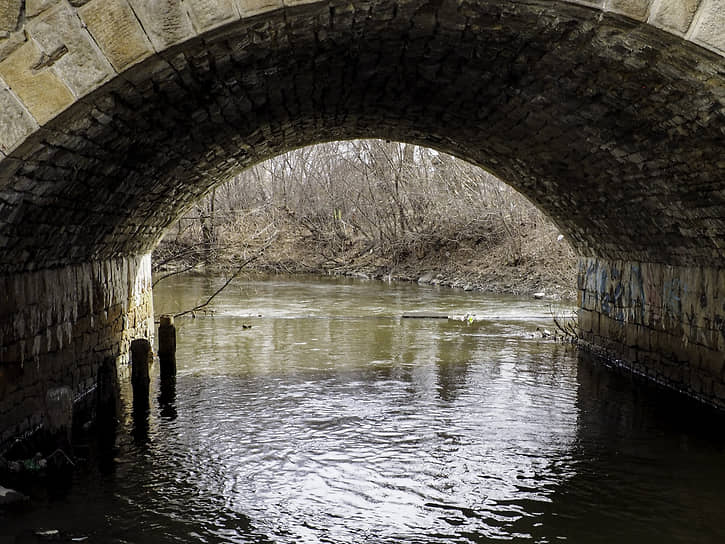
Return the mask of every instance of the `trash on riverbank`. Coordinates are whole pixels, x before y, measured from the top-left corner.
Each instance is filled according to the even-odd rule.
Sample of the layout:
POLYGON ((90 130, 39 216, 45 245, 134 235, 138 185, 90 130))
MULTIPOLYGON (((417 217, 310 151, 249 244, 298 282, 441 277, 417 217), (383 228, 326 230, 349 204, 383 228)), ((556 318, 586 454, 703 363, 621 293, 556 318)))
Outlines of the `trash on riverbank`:
POLYGON ((7 488, 0 486, 0 507, 16 505, 22 503, 26 502, 30 499, 25 495, 12 489, 7 488))

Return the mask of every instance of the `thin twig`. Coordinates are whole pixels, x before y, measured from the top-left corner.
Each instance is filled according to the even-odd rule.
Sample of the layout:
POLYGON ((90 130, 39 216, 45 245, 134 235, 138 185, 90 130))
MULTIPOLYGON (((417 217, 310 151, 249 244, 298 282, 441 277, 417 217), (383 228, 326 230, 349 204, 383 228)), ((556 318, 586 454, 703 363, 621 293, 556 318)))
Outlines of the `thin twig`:
POLYGON ((213 299, 227 287, 242 271, 246 266, 260 257, 261 257, 266 249, 270 247, 275 240, 277 235, 277 230, 267 242, 256 254, 245 260, 220 288, 215 291, 205 302, 191 309, 175 314, 174 317, 177 318, 197 311, 209 305, 213 299))
POLYGON ((189 271, 195 268, 196 264, 192 264, 185 268, 171 272, 162 276, 158 278, 152 283, 152 287, 155 287, 160 281, 178 274, 181 274, 189 271))
POLYGON ((575 316, 571 316, 557 315, 554 311, 551 305, 549 307, 549 311, 556 327, 562 334, 564 338, 566 338, 575 343, 579 338, 579 336, 577 328, 573 321, 575 316))

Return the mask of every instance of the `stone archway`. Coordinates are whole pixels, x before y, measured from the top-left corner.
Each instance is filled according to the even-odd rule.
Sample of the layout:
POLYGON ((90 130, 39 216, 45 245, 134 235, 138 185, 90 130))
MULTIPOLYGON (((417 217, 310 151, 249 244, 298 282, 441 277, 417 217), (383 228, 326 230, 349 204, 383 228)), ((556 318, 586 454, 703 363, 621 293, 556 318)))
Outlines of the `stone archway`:
POLYGON ((105 356, 124 358, 130 338, 152 334, 148 254, 166 227, 207 190, 250 165, 300 145, 356 137, 383 137, 445 150, 490 170, 530 198, 558 224, 580 254, 581 324, 584 342, 630 364, 633 369, 721 406, 725 401, 723 376, 725 263, 725 161, 725 70, 722 17, 714 0, 684 5, 678 2, 553 2, 384 0, 279 4, 275 2, 95 0, 88 2, 25 2, 12 23, 13 1, 0 11, 7 38, 0 38, 0 284, 0 413, 7 438, 43 422, 43 397, 52 386, 69 386, 78 398, 94 389, 98 366, 105 356))

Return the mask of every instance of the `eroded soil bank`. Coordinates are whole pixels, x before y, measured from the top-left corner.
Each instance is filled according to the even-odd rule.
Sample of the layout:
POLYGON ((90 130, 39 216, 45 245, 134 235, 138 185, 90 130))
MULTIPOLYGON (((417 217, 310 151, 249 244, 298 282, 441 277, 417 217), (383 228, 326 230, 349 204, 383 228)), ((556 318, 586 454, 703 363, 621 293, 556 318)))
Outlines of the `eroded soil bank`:
POLYGON ((553 226, 544 225, 537 228, 523 229, 515 237, 444 240, 394 252, 382 252, 375 248, 369 248, 361 241, 334 248, 296 229, 285 229, 278 233, 274 243, 262 251, 253 247, 226 246, 216 249, 213 259, 207 262, 187 246, 174 240, 164 240, 154 254, 155 263, 161 263, 155 276, 160 277, 170 270, 179 270, 204 268, 226 273, 234 273, 239 265, 252 255, 253 259, 242 272, 268 272, 356 276, 387 281, 415 281, 420 283, 487 292, 528 296, 543 294, 545 299, 573 301, 576 297, 576 256, 569 245, 553 226), (180 259, 169 259, 174 255, 182 255, 180 259))

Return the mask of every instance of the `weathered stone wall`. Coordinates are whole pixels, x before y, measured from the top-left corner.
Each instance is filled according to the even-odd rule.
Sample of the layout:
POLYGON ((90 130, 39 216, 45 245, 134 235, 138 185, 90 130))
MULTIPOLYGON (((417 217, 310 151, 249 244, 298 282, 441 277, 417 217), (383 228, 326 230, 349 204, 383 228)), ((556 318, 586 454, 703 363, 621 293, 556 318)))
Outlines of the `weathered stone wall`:
POLYGON ((46 421, 49 392, 69 388, 75 402, 80 402, 95 391, 98 368, 106 357, 115 357, 119 373, 127 373, 129 344, 135 338, 151 338, 154 329, 151 286, 150 255, 122 258, 18 275, 0 277, 0 446, 8 439, 35 429, 46 421))
POLYGON ((595 258, 581 258, 579 265, 579 322, 584 342, 610 359, 658 382, 725 409, 725 270, 705 267, 683 267, 658 264, 606 260, 595 258))

